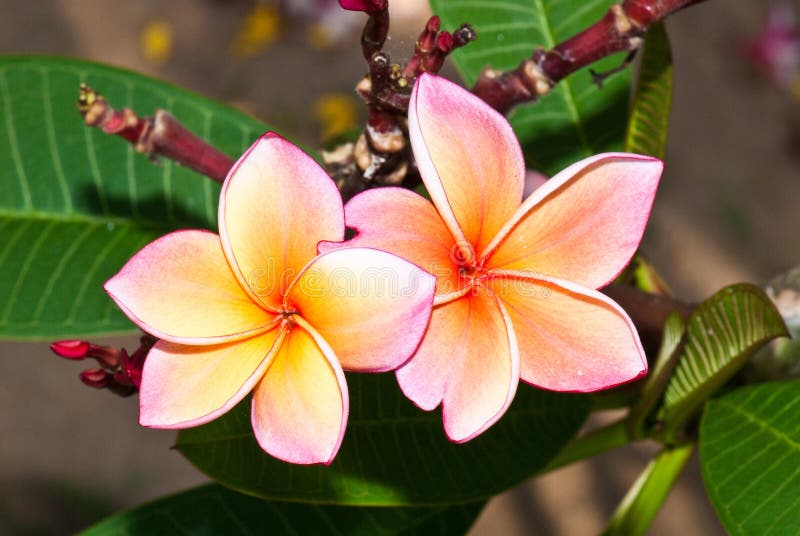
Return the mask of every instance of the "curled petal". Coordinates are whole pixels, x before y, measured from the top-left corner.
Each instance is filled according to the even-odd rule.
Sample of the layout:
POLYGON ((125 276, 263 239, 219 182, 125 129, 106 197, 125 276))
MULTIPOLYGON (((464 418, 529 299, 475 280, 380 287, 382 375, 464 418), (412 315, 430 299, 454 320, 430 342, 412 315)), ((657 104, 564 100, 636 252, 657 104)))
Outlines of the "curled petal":
POLYGON ((200 425, 215 419, 229 410, 245 397, 261 378, 283 337, 283 329, 278 328, 243 341, 214 346, 186 346, 160 341, 152 348, 145 361, 142 378, 140 396, 140 425, 158 428, 185 428, 200 425))
POLYGON ((434 309, 429 329, 419 349, 409 362, 398 370, 397 377, 403 393, 422 409, 431 410, 442 401, 445 432, 454 442, 465 442, 485 431, 505 413, 515 394, 519 376, 519 359, 515 336, 503 309, 485 289, 476 286, 475 292, 434 309))
POLYGON ((293 144, 273 133, 266 133, 239 160, 228 175, 221 192, 219 221, 222 243, 227 257, 242 285, 253 298, 269 308, 278 309, 288 285, 316 254, 317 243, 322 240, 341 241, 344 235, 344 217, 340 194, 333 182, 322 168, 309 156, 293 144))
POLYGON ((382 251, 365 248, 343 248, 321 254, 306 268, 287 294, 288 303, 319 333, 332 348, 345 370, 378 372, 395 369, 408 359, 417 347, 429 321, 435 286, 434 277, 399 257, 382 251))
POLYGON ((188 230, 174 232, 147 245, 125 264, 118 274, 105 283, 104 288, 131 320, 144 330, 161 339, 184 344, 214 344, 246 338, 271 327, 276 317, 253 302, 242 289, 226 261, 217 235, 204 231, 188 230))
POLYGON ((344 433, 349 410, 348 394, 344 375, 334 353, 321 337, 307 325, 303 327, 296 326, 291 330, 274 360, 254 392, 251 417, 256 439, 266 452, 285 461, 298 464, 331 463, 339 449, 344 433))
POLYGON ((454 240, 432 203, 418 194, 402 188, 385 187, 368 190, 356 196, 345 205, 345 218, 347 226, 356 230, 357 236, 341 244, 320 243, 320 250, 324 251, 336 247, 368 247, 396 254, 437 277, 437 294, 448 294, 458 289, 460 285, 455 258, 458 253, 454 240))
POLYGON ((518 207, 522 198, 525 169, 522 153, 517 140, 507 120, 475 95, 455 84, 435 75, 422 74, 417 80, 409 106, 409 135, 422 178, 434 203, 457 242, 465 248, 473 246, 481 252, 518 207))
POLYGON ((573 281, 588 288, 598 288, 612 281, 630 260, 641 240, 652 205, 663 166, 661 161, 649 157, 620 153, 609 153, 588 158, 569 167, 552 178, 533 192, 482 255, 489 258, 486 267, 492 269, 535 271, 546 276, 573 281))
POLYGON ((523 273, 502 273, 486 284, 506 307, 519 344, 521 378, 532 385, 556 391, 589 392, 611 387, 637 379, 647 372, 647 362, 636 330, 627 314, 614 302, 600 292, 563 281, 531 277, 523 273))

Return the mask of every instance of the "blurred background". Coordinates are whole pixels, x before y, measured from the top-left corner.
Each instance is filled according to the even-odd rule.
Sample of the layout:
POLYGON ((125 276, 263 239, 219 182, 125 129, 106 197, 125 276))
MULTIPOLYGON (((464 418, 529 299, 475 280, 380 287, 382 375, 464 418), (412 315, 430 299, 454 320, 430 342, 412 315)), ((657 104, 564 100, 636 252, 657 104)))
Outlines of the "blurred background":
MULTIPOLYGON (((699 301, 726 284, 742 281, 761 283, 800 262, 800 177, 797 172, 800 156, 800 49, 792 17, 800 3, 707 1, 668 20, 675 63, 675 91, 666 170, 643 247, 680 298, 699 301)), ((0 1, 0 54, 60 54, 96 60, 147 73, 241 108, 313 147, 362 121, 364 113, 352 89, 366 70, 357 44, 364 16, 340 11, 335 1, 192 0, 117 2, 98 0, 0 1)), ((0 534, 70 534, 112 512, 206 480, 171 447, 174 433, 139 428, 135 398, 123 399, 84 387, 76 378, 81 366, 54 357, 44 344, 0 344, 0 534)), ((599 532, 622 496, 656 449, 644 444, 561 470, 492 499, 472 530, 473 534, 590 534, 599 532)), ((651 534, 722 534, 703 489, 696 463, 692 462, 651 528, 651 534)), ((430 11, 423 0, 393 0, 390 49, 396 62, 407 58, 430 11)), ((136 347, 133 339, 113 343, 136 347)))

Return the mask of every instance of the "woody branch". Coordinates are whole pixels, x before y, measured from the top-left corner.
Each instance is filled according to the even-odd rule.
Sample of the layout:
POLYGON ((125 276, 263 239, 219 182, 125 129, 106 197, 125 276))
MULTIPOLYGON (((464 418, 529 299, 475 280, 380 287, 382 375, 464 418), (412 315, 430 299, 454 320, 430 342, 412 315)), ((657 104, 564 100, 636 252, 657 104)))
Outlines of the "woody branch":
POLYGON ((485 68, 472 89, 474 93, 501 113, 507 113, 517 104, 534 101, 550 92, 556 84, 570 74, 599 60, 620 51, 635 51, 640 47, 648 27, 677 11, 706 0, 625 0, 621 3, 612 5, 603 18, 585 30, 549 50, 537 49, 514 70, 502 72, 490 67, 485 68))
MULTIPOLYGON (((388 0, 339 0, 343 8, 365 12, 369 16, 361 37, 362 52, 369 65, 369 74, 357 85, 357 91, 366 102, 369 112, 367 126, 357 142, 343 145, 322 154, 325 165, 346 199, 371 186, 398 185, 413 185, 416 174, 410 157, 405 122, 413 80, 422 72, 438 72, 449 53, 476 38, 475 31, 466 23, 453 32, 439 31, 439 17, 432 17, 418 39, 414 53, 406 65, 393 64, 383 48, 389 29, 388 0)), ((625 50, 635 50, 650 25, 681 9, 706 0, 626 0, 613 6, 600 21, 550 50, 537 49, 513 71, 501 72, 488 67, 483 71, 472 91, 499 111, 506 113, 516 104, 535 101, 571 73, 611 54, 625 50)), ((160 109, 152 118, 141 118, 129 109, 115 110, 95 90, 82 86, 78 106, 87 124, 122 137, 151 158, 167 157, 221 183, 234 161, 193 134, 168 113, 160 109)))

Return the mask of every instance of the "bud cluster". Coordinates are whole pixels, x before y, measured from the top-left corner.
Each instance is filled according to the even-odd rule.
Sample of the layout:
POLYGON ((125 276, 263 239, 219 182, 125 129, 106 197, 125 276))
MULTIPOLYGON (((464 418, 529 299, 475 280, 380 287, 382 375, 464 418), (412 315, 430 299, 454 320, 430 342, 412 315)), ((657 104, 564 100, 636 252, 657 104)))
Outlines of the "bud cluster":
POLYGON ((83 371, 79 374, 80 379, 85 385, 99 389, 106 388, 121 396, 129 396, 137 392, 140 386, 143 365, 148 352, 156 342, 155 338, 146 334, 140 338, 140 345, 131 355, 124 349, 118 349, 110 346, 98 345, 82 340, 63 340, 52 343, 50 347, 55 354, 66 359, 79 361, 89 358, 95 359, 99 366, 90 368, 83 371))

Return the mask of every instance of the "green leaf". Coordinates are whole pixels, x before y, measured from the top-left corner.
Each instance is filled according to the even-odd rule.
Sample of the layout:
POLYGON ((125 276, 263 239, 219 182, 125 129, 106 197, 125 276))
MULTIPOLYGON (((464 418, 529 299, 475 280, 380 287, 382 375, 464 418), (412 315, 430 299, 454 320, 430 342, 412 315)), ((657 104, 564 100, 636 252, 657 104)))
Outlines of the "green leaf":
POLYGON ((81 534, 86 536, 171 534, 176 535, 221 534, 231 535, 276 534, 325 534, 346 535, 357 534, 374 535, 448 533, 457 534, 466 532, 482 509, 482 502, 439 508, 376 508, 270 502, 238 493, 215 484, 209 484, 161 499, 113 516, 91 527, 81 534))
POLYGON ((800 427, 798 423, 798 410, 800 406, 800 380, 791 382, 769 383, 738 389, 707 403, 700 425, 700 458, 701 470, 708 494, 726 530, 732 535, 745 535, 796 534, 800 525, 800 427))
POLYGON ((648 155, 663 159, 665 155, 673 86, 673 70, 669 39, 663 23, 659 22, 649 28, 643 48, 638 78, 625 141, 625 150, 629 152, 648 155))
POLYGON ((284 463, 269 456, 260 449, 251 432, 249 400, 245 401, 221 418, 201 427, 181 431, 175 447, 208 476, 232 488, 269 499, 348 505, 386 506, 405 505, 443 505, 484 499, 519 483, 545 466, 579 428, 590 410, 588 397, 545 392, 520 384, 515 400, 505 416, 495 425, 477 438, 460 445, 449 442, 444 435, 440 412, 422 412, 404 398, 392 374, 348 374, 348 384, 352 395, 349 423, 341 449, 331 466, 301 466, 284 463))
POLYGON ((627 493, 614 513, 604 536, 636 536, 644 534, 652 521, 658 513, 663 503, 689 459, 694 447, 692 443, 673 448, 669 447, 662 450, 655 459, 651 461, 627 493))
MULTIPOLYGON (((623 145, 631 76, 629 69, 608 78, 601 89, 596 86, 587 70, 580 71, 559 82, 550 94, 542 98, 536 103, 519 106, 512 111, 509 118, 524 150, 528 166, 551 176, 579 159, 610 150, 620 150, 623 145)), ((472 24, 479 38, 453 54, 453 60, 467 86, 472 86, 483 68, 487 66, 502 70, 514 69, 537 48, 550 49, 599 20, 614 2, 610 0, 505 0, 499 3, 488 0, 431 0, 432 10, 442 18, 443 27, 451 29, 466 21, 472 24)), ((608 70, 619 65, 620 55, 596 63, 592 67, 598 71, 608 70)))
POLYGON ((102 284, 147 242, 176 228, 216 228, 219 184, 166 160, 156 166, 122 139, 85 126, 75 107, 79 83, 86 82, 105 95, 114 108, 130 107, 141 115, 152 115, 159 107, 170 111, 186 126, 234 158, 268 128, 264 124, 237 111, 168 84, 124 70, 72 59, 44 57, 0 57, 0 192, 0 306, 0 338, 62 338, 126 332, 135 329, 102 290, 102 284))
POLYGON ((673 441, 685 422, 698 412, 709 398, 732 377, 754 351, 773 338, 787 335, 787 330, 781 317, 770 300, 758 287, 748 284, 738 284, 722 289, 698 307, 688 320, 685 344, 679 361, 665 392, 663 406, 659 419, 665 423, 664 439, 669 442, 673 441))

